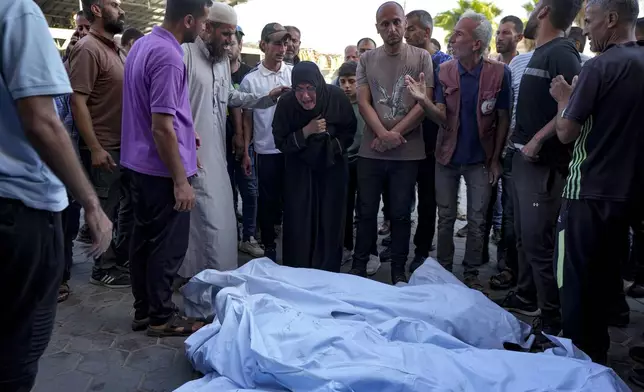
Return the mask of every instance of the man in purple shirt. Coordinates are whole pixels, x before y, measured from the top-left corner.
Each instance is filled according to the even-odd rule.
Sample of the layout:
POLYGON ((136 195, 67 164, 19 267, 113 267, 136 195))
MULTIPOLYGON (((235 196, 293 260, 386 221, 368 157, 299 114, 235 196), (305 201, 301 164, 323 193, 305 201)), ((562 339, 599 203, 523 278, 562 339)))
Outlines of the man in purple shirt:
POLYGON ((195 203, 195 195, 189 179, 197 173, 196 136, 193 125, 188 93, 187 76, 183 60, 182 43, 193 42, 202 28, 211 0, 168 0, 163 24, 154 28, 150 34, 138 40, 129 53, 124 76, 122 127, 121 164, 126 170, 131 190, 132 204, 135 221, 130 244, 130 265, 135 314, 132 327, 134 331, 147 329, 148 336, 187 336, 200 328, 203 324, 179 316, 172 300, 172 282, 185 256, 189 241, 190 211, 195 203))

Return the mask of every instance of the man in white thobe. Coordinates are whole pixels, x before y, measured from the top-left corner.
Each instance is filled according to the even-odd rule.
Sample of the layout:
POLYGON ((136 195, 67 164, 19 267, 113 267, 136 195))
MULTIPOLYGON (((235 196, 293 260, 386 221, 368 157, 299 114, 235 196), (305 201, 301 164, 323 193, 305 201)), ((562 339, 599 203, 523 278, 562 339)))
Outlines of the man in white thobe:
POLYGON ((196 197, 196 205, 191 212, 190 239, 188 250, 179 274, 183 278, 189 279, 205 269, 230 270, 238 267, 237 239, 237 223, 233 204, 232 191, 227 171, 226 150, 225 138, 226 134, 226 119, 228 106, 264 109, 276 104, 277 99, 287 88, 277 88, 270 92, 268 96, 261 97, 256 94, 241 93, 232 87, 230 66, 226 51, 230 44, 230 38, 235 32, 237 24, 237 17, 233 8, 223 3, 214 3, 210 9, 203 33, 192 43, 183 45, 184 56, 189 82, 189 92, 195 130, 199 136, 200 144, 198 152, 199 172, 192 182, 196 197))

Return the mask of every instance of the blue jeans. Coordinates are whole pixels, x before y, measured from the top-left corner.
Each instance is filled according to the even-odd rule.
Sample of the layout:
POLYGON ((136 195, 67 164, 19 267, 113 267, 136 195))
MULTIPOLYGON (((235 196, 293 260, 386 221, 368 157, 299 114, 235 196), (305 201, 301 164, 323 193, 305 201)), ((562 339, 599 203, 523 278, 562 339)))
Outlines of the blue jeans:
POLYGON ((243 226, 242 233, 242 241, 247 241, 252 237, 256 237, 256 222, 257 214, 258 192, 257 180, 255 168, 255 153, 252 143, 249 147, 249 153, 251 160, 251 172, 250 176, 246 176, 241 165, 241 160, 236 159, 234 152, 230 151, 227 154, 227 159, 228 171, 233 191, 233 195, 235 202, 235 209, 237 209, 237 190, 241 194, 242 200, 242 222, 243 226))

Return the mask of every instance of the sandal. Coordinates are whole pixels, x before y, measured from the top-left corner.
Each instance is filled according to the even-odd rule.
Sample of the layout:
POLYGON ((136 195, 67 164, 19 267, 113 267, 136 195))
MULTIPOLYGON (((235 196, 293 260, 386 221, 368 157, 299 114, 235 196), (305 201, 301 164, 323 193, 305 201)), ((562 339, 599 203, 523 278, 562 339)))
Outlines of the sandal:
POLYGON ((58 293, 57 302, 59 303, 63 302, 68 299, 71 293, 70 287, 69 287, 68 283, 65 282, 60 285, 58 293))
POLYGON ((490 288, 494 290, 505 290, 509 289, 515 285, 516 285, 516 279, 513 273, 507 269, 491 277, 489 281, 490 288))
POLYGON ((194 319, 181 316, 175 313, 165 324, 158 326, 148 326, 147 331, 147 335, 151 337, 167 337, 178 336, 182 337, 189 336, 204 326, 205 322, 194 319))

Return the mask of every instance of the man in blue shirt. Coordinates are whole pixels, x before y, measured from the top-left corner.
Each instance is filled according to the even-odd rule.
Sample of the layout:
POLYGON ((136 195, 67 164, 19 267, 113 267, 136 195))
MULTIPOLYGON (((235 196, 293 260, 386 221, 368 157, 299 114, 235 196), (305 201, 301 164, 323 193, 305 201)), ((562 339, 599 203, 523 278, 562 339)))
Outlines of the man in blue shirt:
POLYGON ((58 289, 64 264, 61 213, 68 203, 65 185, 85 209, 85 219, 90 226, 94 241, 89 255, 98 255, 106 250, 111 239, 112 224, 101 209, 98 199, 87 179, 72 146, 69 135, 57 115, 52 97, 71 92, 68 78, 53 41, 41 40, 49 35, 47 23, 36 3, 30 0, 0 1, 0 58, 12 60, 0 63, 0 237, 1 273, 6 279, 0 287, 0 295, 3 299, 5 313, 0 331, 0 391, 30 391, 34 383, 38 361, 48 344, 54 321, 58 289))
POLYGON ((438 209, 438 226, 437 259, 448 270, 452 269, 454 254, 453 231, 457 213, 457 199, 460 176, 464 177, 467 185, 468 199, 468 222, 469 226, 464 261, 464 282, 468 287, 486 292, 478 279, 478 267, 483 263, 483 247, 487 208, 493 186, 497 181, 501 173, 500 157, 509 125, 510 91, 510 72, 506 65, 484 59, 482 54, 489 45, 492 34, 492 25, 483 15, 468 11, 459 20, 450 39, 450 43, 455 59, 438 66, 439 83, 435 84, 435 105, 410 85, 413 96, 419 98, 427 116, 442 126, 439 131, 436 148, 436 198, 438 209))

